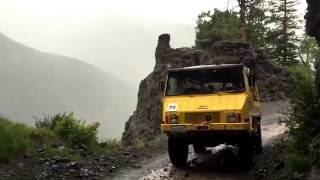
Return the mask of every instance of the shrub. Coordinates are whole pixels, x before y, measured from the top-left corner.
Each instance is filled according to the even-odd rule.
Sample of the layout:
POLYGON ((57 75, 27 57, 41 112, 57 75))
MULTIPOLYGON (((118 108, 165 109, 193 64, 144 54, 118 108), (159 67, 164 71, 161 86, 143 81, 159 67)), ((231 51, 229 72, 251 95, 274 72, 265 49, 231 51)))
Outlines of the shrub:
POLYGON ((317 111, 316 104, 314 80, 314 74, 311 69, 304 67, 299 67, 290 70, 293 76, 293 95, 291 99, 291 110, 287 119, 284 121, 289 129, 290 134, 297 140, 305 141, 307 137, 316 135, 318 127, 318 123, 315 119, 315 114, 317 111))
POLYGON ((310 170, 311 161, 309 157, 310 153, 310 146, 312 139, 317 133, 320 125, 316 117, 317 110, 317 106, 316 89, 314 83, 315 80, 314 73, 309 67, 294 67, 290 71, 293 77, 293 93, 291 99, 291 109, 288 118, 284 120, 285 123, 289 130, 289 134, 291 135, 292 139, 292 143, 289 147, 288 161, 291 172, 299 172, 301 173, 310 170))
POLYGON ((59 113, 53 116, 48 115, 44 115, 43 118, 40 118, 34 117, 35 121, 35 126, 38 128, 44 128, 54 130, 58 123, 59 122, 66 118, 68 118, 73 117, 73 113, 68 114, 66 113, 59 113))
POLYGON ((4 118, 0 118, 0 161, 5 162, 6 162, 20 154, 24 153, 28 147, 30 147, 32 143, 31 144, 30 134, 32 131, 32 129, 22 124, 17 123, 13 123, 8 120, 4 118))
POLYGON ((35 128, 30 135, 31 138, 34 144, 41 145, 46 144, 48 145, 59 142, 59 138, 57 136, 55 132, 49 129, 43 128, 35 128))
POLYGON ((97 144, 97 135, 99 124, 100 123, 95 123, 90 125, 86 124, 86 122, 82 120, 79 120, 75 118, 73 113, 65 114, 67 113, 61 113, 51 117, 49 115, 42 119, 38 119, 36 122, 36 126, 38 127, 45 128, 51 130, 55 133, 66 143, 71 146, 85 145, 89 147, 90 147, 97 144))
POLYGON ((298 154, 294 153, 290 153, 289 155, 288 153, 288 162, 290 169, 291 172, 294 172, 303 173, 307 171, 311 168, 311 164, 309 159, 305 156, 298 154))

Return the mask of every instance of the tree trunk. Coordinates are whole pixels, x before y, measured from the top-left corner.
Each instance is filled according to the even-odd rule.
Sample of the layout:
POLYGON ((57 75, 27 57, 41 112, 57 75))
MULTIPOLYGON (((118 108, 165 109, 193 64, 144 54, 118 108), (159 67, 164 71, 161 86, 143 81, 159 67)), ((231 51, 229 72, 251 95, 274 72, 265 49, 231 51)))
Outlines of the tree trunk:
POLYGON ((246 22, 246 12, 247 14, 246 0, 238 0, 238 2, 240 9, 240 19, 242 26, 242 39, 244 42, 248 42, 248 32, 246 22))
POLYGON ((287 47, 288 41, 288 19, 287 4, 287 0, 284 0, 284 16, 283 25, 284 39, 286 46, 284 50, 284 63, 286 63, 287 65, 288 61, 288 45, 287 47))

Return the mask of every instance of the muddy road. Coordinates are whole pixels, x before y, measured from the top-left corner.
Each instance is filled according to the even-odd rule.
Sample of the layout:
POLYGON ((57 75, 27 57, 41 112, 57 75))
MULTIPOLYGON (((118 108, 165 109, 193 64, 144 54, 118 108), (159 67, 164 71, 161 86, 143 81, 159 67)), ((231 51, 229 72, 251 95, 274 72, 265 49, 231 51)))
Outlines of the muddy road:
MULTIPOLYGON (((219 180, 247 180, 253 179, 253 175, 248 171, 241 170, 241 165, 237 164, 235 159, 236 149, 230 146, 221 145, 214 148, 210 148, 211 153, 204 155, 198 155, 193 153, 193 150, 190 145, 190 150, 188 162, 188 167, 184 169, 179 169, 172 167, 169 159, 167 153, 161 154, 152 158, 141 160, 139 168, 131 169, 124 169, 119 172, 117 176, 112 178, 116 180, 134 180, 138 179, 143 180, 166 180, 164 179, 181 180, 185 179, 194 180, 210 180, 214 179, 219 180)), ((288 107, 288 101, 275 101, 277 102, 263 103, 262 106, 262 130, 263 144, 266 145, 274 138, 283 133, 285 129, 284 125, 279 124, 279 120, 283 115, 280 113, 286 111, 288 107)))

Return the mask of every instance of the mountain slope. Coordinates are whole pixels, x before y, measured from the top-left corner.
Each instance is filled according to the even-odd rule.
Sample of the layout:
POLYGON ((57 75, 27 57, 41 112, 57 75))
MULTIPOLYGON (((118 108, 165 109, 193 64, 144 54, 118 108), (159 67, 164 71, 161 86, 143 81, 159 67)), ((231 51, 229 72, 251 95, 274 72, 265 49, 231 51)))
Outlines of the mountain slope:
POLYGON ((38 51, 13 41, 0 33, 0 81, 1 85, 0 94, 0 114, 13 119, 30 124, 34 123, 33 122, 32 116, 40 117, 44 114, 50 114, 67 111, 68 112, 73 111, 81 118, 87 119, 91 121, 97 121, 101 122, 103 132, 100 134, 115 137, 120 135, 123 128, 123 124, 133 108, 133 104, 131 104, 133 97, 131 87, 109 74, 89 64, 71 58, 44 53, 38 51))

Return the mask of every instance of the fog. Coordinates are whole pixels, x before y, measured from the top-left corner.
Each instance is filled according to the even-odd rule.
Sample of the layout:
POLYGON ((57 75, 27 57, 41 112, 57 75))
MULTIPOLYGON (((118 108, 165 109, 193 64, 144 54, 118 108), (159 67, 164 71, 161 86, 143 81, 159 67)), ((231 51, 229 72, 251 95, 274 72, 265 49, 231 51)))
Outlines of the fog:
MULTIPOLYGON (((142 0, 132 1, 126 0, 114 1, 108 0, 104 1, 98 0, 67 0, 69 1, 57 0, 53 1, 47 0, 30 0, 26 1, 14 0, 0 0, 0 10, 1 14, 0 19, 1 24, 0 31, 15 40, 32 47, 43 51, 77 58, 87 62, 98 66, 104 70, 122 79, 135 85, 152 70, 154 63, 154 50, 157 40, 157 36, 161 33, 170 33, 172 36, 172 47, 191 46, 194 42, 194 28, 197 16, 202 11, 212 9, 208 7, 222 8, 226 9, 229 0, 220 0, 216 1, 206 0, 202 0, 202 3, 196 3, 191 1, 185 2, 165 0, 163 1, 152 1, 142 0)), ((234 6, 235 2, 231 1, 228 6, 234 6)))
MULTIPOLYGON (((108 85, 109 89, 102 85, 98 92, 92 89, 88 90, 87 96, 92 96, 94 93, 96 98, 102 98, 95 103, 91 102, 84 106, 85 100, 77 100, 76 96, 68 88, 63 93, 58 82, 57 88, 47 83, 37 84, 27 91, 11 91, 7 88, 14 87, 6 84, 7 89, 2 91, 1 101, 0 106, 3 106, 1 113, 10 118, 32 125, 34 121, 32 116, 42 116, 42 114, 50 114, 67 111, 74 111, 78 117, 91 121, 99 120, 101 122, 100 137, 116 138, 120 138, 126 122, 135 109, 136 99, 139 83, 146 75, 152 71, 155 62, 154 55, 158 34, 165 32, 172 34, 172 46, 176 47, 185 46, 192 46, 194 39, 194 28, 190 25, 175 24, 159 22, 149 22, 145 20, 133 19, 129 20, 122 17, 110 19, 106 22, 100 18, 90 21, 91 25, 79 24, 74 25, 69 29, 58 27, 49 30, 58 32, 49 36, 45 26, 37 34, 39 38, 35 38, 35 34, 21 38, 25 41, 29 41, 35 42, 31 47, 55 54, 72 57, 82 61, 90 63, 107 72, 106 76, 110 79, 108 85), (45 97, 53 95, 43 92, 43 85, 49 89, 61 92, 60 97, 57 93, 52 97, 45 97), (22 102, 17 98, 22 94, 28 98, 22 102), (39 97, 33 93, 38 87, 41 88, 39 97), (113 98, 110 99, 110 91, 112 88, 113 98), (92 107, 98 107, 101 111, 94 110, 92 107), (53 97, 59 97, 59 102, 54 102, 56 98, 53 97), (113 90, 116 88, 122 88, 126 87, 125 89, 113 90), (118 85, 125 82, 125 86, 118 85), (103 100, 106 104, 100 105, 103 100), (79 105, 75 104, 77 102, 81 103, 79 105)), ((27 55, 19 55, 19 63, 16 67, 10 66, 10 70, 2 71, 11 76, 15 72, 22 68, 27 72, 33 72, 28 66, 23 65, 23 61, 28 56, 27 60, 33 60, 27 55)), ((22 82, 27 80, 31 83, 30 73, 26 73, 18 80, 9 80, 22 82)), ((20 54, 20 50, 15 49, 11 51, 1 51, 6 57, 7 52, 13 53, 8 57, 14 57, 14 54, 20 54)), ((46 79, 58 79, 50 71, 46 70, 46 79)), ((27 45, 29 45, 15 36, 9 35, 9 38, 27 45)), ((10 58, 0 58, 0 63, 6 64, 10 58)), ((39 74, 36 82, 46 82, 39 74)), ((31 63, 30 68, 38 63, 34 61, 25 61, 25 63, 31 63)), ((95 84, 100 84, 98 78, 90 80, 95 84)), ((61 61, 69 59, 63 58, 58 58, 57 63, 61 65, 61 61)), ((77 81, 72 83, 78 85, 83 83, 77 81)), ((24 89, 27 87, 20 85, 18 89, 24 89)), ((12 47, 16 47, 13 42, 9 42, 12 47)), ((47 59, 48 55, 43 55, 43 60, 47 59)), ((41 62, 41 58, 36 58, 37 61, 41 62)), ((75 74, 82 76, 76 70, 75 74)), ((64 71, 59 74, 66 74, 64 71)), ((3 39, 0 46, 4 41, 3 39)))

